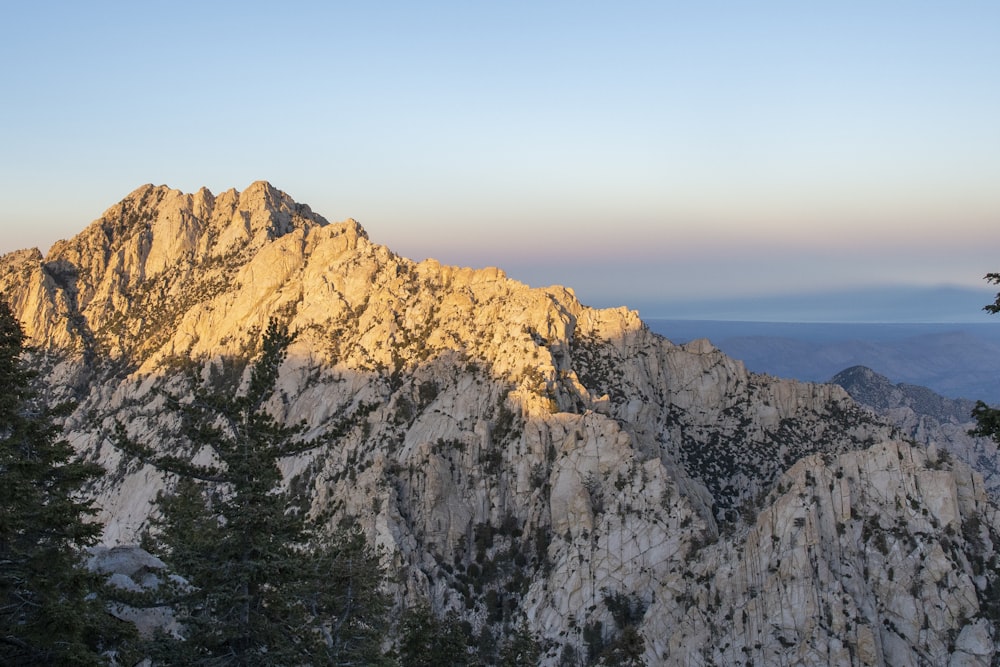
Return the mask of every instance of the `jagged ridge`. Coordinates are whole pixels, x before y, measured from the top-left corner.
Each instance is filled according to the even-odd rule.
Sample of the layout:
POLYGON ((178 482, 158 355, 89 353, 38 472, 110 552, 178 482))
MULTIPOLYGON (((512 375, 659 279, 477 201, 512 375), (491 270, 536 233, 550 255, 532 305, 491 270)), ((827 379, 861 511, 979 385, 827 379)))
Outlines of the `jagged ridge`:
MULTIPOLYGON (((806 558, 787 563, 780 550, 746 552, 762 521, 796 523, 780 501, 819 472, 796 462, 818 454, 844 468, 871 468, 869 448, 893 441, 898 432, 855 404, 842 389, 755 375, 702 340, 680 347, 649 332, 633 311, 587 309, 564 287, 530 289, 494 269, 475 270, 407 260, 370 241, 356 221, 330 224, 264 182, 242 192, 186 194, 145 185, 44 259, 37 253, 16 253, 0 259, 0 285, 43 353, 38 359, 57 396, 74 396, 79 406, 65 424, 76 447, 113 471, 96 493, 108 544, 131 541, 143 526, 151 500, 167 481, 156 471, 122 459, 104 437, 115 418, 127 423, 133 436, 169 449, 172 418, 155 389, 184 390, 184 370, 197 369, 234 391, 262 326, 276 316, 300 333, 284 366, 272 410, 286 420, 305 420, 314 432, 347 426, 347 434, 330 448, 284 461, 287 483, 316 509, 355 519, 388 553, 401 572, 398 594, 406 602, 428 597, 436 609, 457 609, 479 632, 502 633, 522 617, 546 643, 547 665, 585 655, 588 647, 616 636, 615 600, 632 599, 650 664, 690 664, 691 659, 824 662, 834 655, 859 665, 906 661, 913 656, 885 633, 889 591, 874 585, 882 570, 863 573, 853 594, 871 634, 853 634, 827 622, 822 646, 812 628, 758 623, 730 637, 731 617, 761 591, 704 587, 717 570, 743 582, 772 567, 827 591, 831 574, 806 558)), ((911 506, 861 504, 865 516, 881 512, 898 527, 899 539, 926 530, 912 519, 953 487, 972 488, 959 523, 976 518, 983 527, 974 538, 946 535, 956 554, 935 565, 966 586, 961 611, 991 638, 994 624, 984 600, 994 580, 983 574, 994 553, 996 516, 965 468, 912 454, 923 463, 897 470, 902 487, 922 485, 911 506), (919 477, 929 464, 941 474, 919 477)), ((936 657, 969 653, 948 635, 961 629, 956 621, 927 629, 918 649, 936 657)), ((871 475, 829 489, 829 503, 839 506, 878 483, 878 465, 871 475)), ((861 559, 871 535, 858 542, 838 538, 838 547, 861 559)), ((805 505, 819 511, 824 495, 804 492, 805 505)), ((765 595, 767 617, 783 598, 765 595)))
POLYGON ((893 384, 888 378, 862 366, 855 366, 838 373, 831 381, 847 389, 853 398, 897 426, 906 437, 923 444, 943 448, 962 461, 970 465, 983 476, 987 492, 995 501, 1000 499, 1000 462, 997 443, 988 438, 971 436, 969 432, 977 425, 971 414, 976 403, 970 400, 946 398, 927 388, 905 383, 893 384))

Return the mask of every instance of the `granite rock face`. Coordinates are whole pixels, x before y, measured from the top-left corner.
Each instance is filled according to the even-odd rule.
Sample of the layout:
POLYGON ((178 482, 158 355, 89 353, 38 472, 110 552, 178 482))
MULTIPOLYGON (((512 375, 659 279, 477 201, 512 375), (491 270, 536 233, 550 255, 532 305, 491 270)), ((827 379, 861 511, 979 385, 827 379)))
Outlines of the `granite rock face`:
POLYGON ((856 366, 844 370, 833 377, 832 382, 845 388, 854 399, 897 427, 906 438, 926 445, 942 449, 966 463, 983 476, 987 494, 995 501, 1000 500, 1000 461, 997 443, 990 439, 968 434, 977 424, 972 417, 975 401, 942 397, 928 388, 904 383, 893 384, 889 379, 863 366, 856 366))
POLYGON ((977 473, 933 447, 906 445, 898 428, 857 404, 840 386, 801 383, 753 374, 702 340, 679 347, 650 332, 632 310, 587 308, 565 287, 529 288, 494 268, 476 270, 408 260, 371 241, 357 221, 330 223, 264 182, 239 192, 185 194, 153 185, 138 189, 71 240, 55 245, 48 256, 25 250, 0 257, 0 286, 35 343, 37 361, 55 399, 72 398, 78 406, 64 425, 75 448, 110 471, 95 489, 107 548, 133 544, 143 529, 158 491, 171 483, 158 471, 122 457, 107 438, 116 419, 145 443, 191 457, 172 430, 176 423, 159 390, 184 391, 190 371, 234 391, 269 319, 279 318, 297 332, 270 407, 280 419, 306 422, 312 434, 344 429, 336 444, 282 461, 286 483, 315 510, 354 520, 387 552, 400 604, 428 598, 436 611, 456 610, 480 635, 497 638, 523 621, 544 645, 544 664, 581 664, 638 631, 648 664, 990 664, 997 654, 997 514, 977 473))

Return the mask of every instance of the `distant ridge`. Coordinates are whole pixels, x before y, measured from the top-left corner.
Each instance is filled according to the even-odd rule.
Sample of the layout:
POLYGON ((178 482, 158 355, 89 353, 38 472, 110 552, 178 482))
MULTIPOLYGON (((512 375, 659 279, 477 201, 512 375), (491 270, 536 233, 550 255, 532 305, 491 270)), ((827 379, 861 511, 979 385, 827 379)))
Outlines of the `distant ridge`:
POLYGON ((844 387, 853 398, 879 411, 884 411, 901 407, 907 407, 918 413, 933 417, 938 421, 965 424, 972 422, 971 415, 976 402, 965 399, 949 399, 934 392, 927 387, 905 383, 894 384, 886 377, 864 366, 853 366, 842 371, 834 376, 830 382, 844 387))
POLYGON ((897 382, 923 386, 950 398, 980 399, 992 403, 1000 403, 1000 321, 964 324, 942 323, 844 324, 662 320, 645 320, 652 330, 679 344, 702 336, 708 338, 726 353, 745 362, 750 370, 812 382, 826 382, 843 369, 855 365, 867 366, 897 382))

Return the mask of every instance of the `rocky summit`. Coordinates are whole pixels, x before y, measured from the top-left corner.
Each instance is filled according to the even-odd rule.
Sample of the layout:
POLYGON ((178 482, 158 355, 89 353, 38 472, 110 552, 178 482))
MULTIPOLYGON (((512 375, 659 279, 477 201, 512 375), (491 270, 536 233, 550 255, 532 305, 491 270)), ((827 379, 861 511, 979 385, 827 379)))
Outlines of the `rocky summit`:
POLYGON ((0 288, 35 346, 33 357, 53 401, 75 401, 63 426, 74 448, 109 471, 94 489, 107 550, 136 543, 170 477, 119 452, 109 435, 120 421, 134 439, 182 457, 170 435, 174 420, 163 391, 179 391, 191 372, 240 382, 269 321, 276 318, 298 334, 283 365, 270 411, 286 423, 305 422, 311 435, 337 432, 328 445, 282 460, 285 483, 316 513, 356 523, 384 552, 393 573, 392 592, 399 606, 427 601, 438 615, 454 610, 477 634, 497 637, 522 624, 541 642, 544 665, 581 664, 628 631, 639 633, 647 665, 991 665, 1000 656, 1000 518, 979 474, 960 459, 856 403, 840 385, 803 383, 754 374, 701 339, 681 346, 650 332, 633 310, 588 308, 566 287, 528 288, 495 268, 471 269, 408 260, 371 241, 357 221, 329 222, 264 181, 240 191, 185 193, 152 184, 137 189, 70 240, 59 242, 47 253, 19 251, 0 258, 0 288))

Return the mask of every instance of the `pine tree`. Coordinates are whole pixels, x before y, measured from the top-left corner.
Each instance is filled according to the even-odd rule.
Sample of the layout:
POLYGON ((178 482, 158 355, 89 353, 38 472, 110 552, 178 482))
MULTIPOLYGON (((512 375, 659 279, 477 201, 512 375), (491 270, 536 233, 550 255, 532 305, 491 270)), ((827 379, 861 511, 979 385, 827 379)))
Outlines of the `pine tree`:
POLYGON ((541 657, 541 648, 538 641, 530 631, 526 622, 522 620, 516 629, 512 629, 505 641, 499 655, 498 667, 523 667, 537 665, 541 657))
MULTIPOLYGON (((972 415, 977 422, 977 427, 969 431, 969 435, 987 437, 1000 444, 1000 409, 991 407, 980 399, 975 405, 972 415)), ((982 309, 993 314, 1000 313, 1000 293, 998 293, 994 303, 986 305, 982 309)), ((990 284, 1000 284, 1000 273, 989 273, 984 277, 990 284)))
POLYGON ((100 598, 92 595, 100 589, 100 582, 82 566, 83 549, 94 542, 101 526, 86 519, 94 513, 89 502, 76 497, 82 485, 104 473, 98 465, 79 461, 53 422, 60 410, 45 405, 31 385, 36 375, 28 369, 22 356, 26 350, 24 333, 7 303, 0 300, 0 444, 0 663, 12 665, 94 665, 106 662, 101 652, 112 650, 127 634, 127 629, 109 616, 100 598))
POLYGON ((174 492, 161 497, 161 514, 144 544, 185 581, 165 588, 158 604, 170 603, 184 631, 181 638, 160 634, 149 648, 151 657, 165 663, 206 665, 377 664, 388 604, 380 589, 383 574, 378 556, 357 532, 327 535, 295 508, 286 492, 281 491, 280 459, 321 445, 327 440, 304 440, 305 425, 282 425, 266 410, 292 335, 273 321, 263 337, 263 352, 251 368, 249 386, 243 394, 212 388, 197 380, 190 401, 168 397, 182 419, 181 437, 192 453, 208 447, 216 463, 199 465, 182 456, 156 454, 152 449, 129 439, 119 424, 116 439, 120 447, 179 478, 174 492))
POLYGON ((472 664, 472 656, 468 653, 466 637, 456 613, 451 612, 443 618, 438 618, 426 603, 407 610, 403 616, 399 651, 400 663, 407 667, 441 667, 445 665, 453 667, 463 667, 472 664))
POLYGON ((610 667, 640 667, 646 664, 644 656, 645 652, 645 640, 634 625, 628 625, 622 631, 602 652, 598 664, 610 667))

